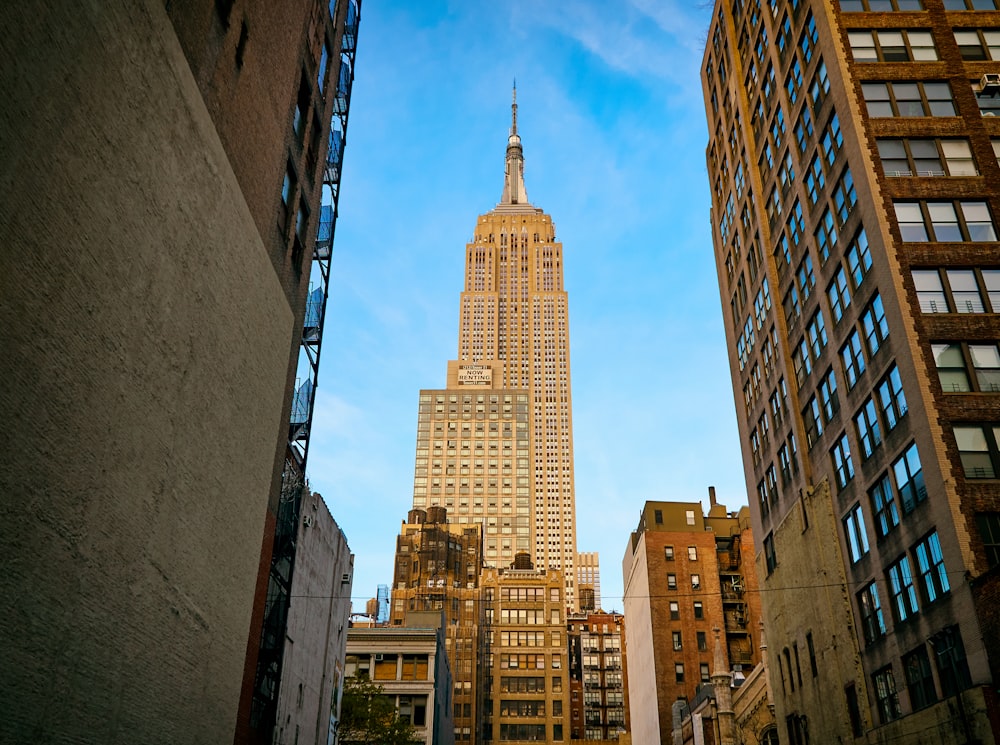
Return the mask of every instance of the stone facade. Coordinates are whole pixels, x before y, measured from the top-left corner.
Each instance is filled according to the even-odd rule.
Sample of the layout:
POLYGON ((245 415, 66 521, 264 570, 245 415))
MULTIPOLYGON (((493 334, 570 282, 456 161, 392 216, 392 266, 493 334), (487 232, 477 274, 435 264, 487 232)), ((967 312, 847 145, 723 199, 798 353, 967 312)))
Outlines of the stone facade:
POLYGON ((485 568, 481 577, 487 625, 486 675, 484 743, 520 740, 561 743, 569 739, 570 695, 565 606, 565 581, 560 572, 533 569, 525 553, 517 559, 517 566, 504 569, 485 568))

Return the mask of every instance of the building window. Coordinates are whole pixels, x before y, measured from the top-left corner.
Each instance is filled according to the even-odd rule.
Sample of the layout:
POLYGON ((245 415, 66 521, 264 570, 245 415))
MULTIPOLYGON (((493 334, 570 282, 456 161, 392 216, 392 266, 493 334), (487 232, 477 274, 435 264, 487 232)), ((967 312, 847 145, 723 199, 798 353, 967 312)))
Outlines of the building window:
POLYGON ((932 344, 932 352, 934 357, 939 380, 943 392, 950 393, 971 391, 971 387, 969 377, 966 371, 966 364, 961 344, 932 344))
POLYGON ((286 167, 286 173, 283 181, 281 193, 281 207, 279 214, 278 225, 283 234, 286 229, 291 214, 293 201, 295 197, 297 179, 290 163, 286 167))
POLYGON ((1000 353, 996 344, 952 344, 932 344, 932 350, 943 392, 947 393, 976 391, 987 392, 1000 392, 1000 353), (971 367, 972 376, 968 373, 967 367, 971 367))
POLYGON ((883 12, 891 10, 900 11, 918 11, 923 9, 922 0, 840 0, 839 4, 842 12, 863 12, 868 11, 883 12))
POLYGON ((833 215, 828 208, 825 209, 816 229, 813 233, 820 256, 822 262, 825 263, 829 257, 830 250, 837 240, 838 234, 833 215))
POLYGON ((886 632, 886 627, 876 584, 872 581, 857 596, 864 636, 867 643, 872 643, 884 636, 886 632))
POLYGON ((839 323, 843 315, 844 310, 850 305, 851 299, 849 288, 847 282, 847 276, 842 266, 838 267, 830 284, 827 289, 827 296, 830 303, 832 314, 836 323, 839 323))
POLYGON ((851 456, 849 441, 845 432, 837 441, 831 452, 832 461, 833 461, 836 483, 839 490, 844 489, 854 476, 854 468, 851 456))
POLYGON ((686 524, 691 526, 695 525, 695 514, 693 510, 686 510, 685 514, 686 518, 686 524))
POLYGON ((1000 512, 982 512, 976 514, 976 520, 983 546, 986 560, 990 568, 1000 565, 1000 512))
POLYGON ((908 30, 854 30, 847 32, 854 62, 869 62, 932 61, 938 59, 932 36, 928 31, 910 29, 908 30))
POLYGON ((881 443, 881 434, 874 401, 868 397, 854 419, 855 427, 862 453, 862 457, 866 460, 872 456, 875 450, 881 443))
POLYGON ((665 546, 664 549, 665 556, 665 560, 670 561, 674 561, 674 550, 673 546, 665 546))
POLYGON ((908 558, 904 555, 888 568, 887 576, 892 603, 894 616, 898 623, 905 621, 918 612, 917 600, 908 558))
POLYGON ((946 10, 958 11, 969 10, 996 10, 995 0, 944 0, 944 6, 946 10))
POLYGON ((670 620, 679 620, 679 603, 676 601, 670 601, 669 606, 670 620))
POLYGON ((971 687, 972 682, 962 640, 958 626, 950 626, 931 637, 930 641, 935 654, 935 659, 943 697, 947 698, 971 687))
POLYGON ((877 387, 877 392, 881 411, 886 423, 887 430, 890 431, 896 427, 899 421, 908 411, 907 403, 902 388, 901 380, 897 365, 893 365, 877 387))
POLYGON ((702 631, 696 632, 698 651, 707 651, 707 639, 706 632, 702 631))
POLYGON ((848 263, 849 272, 855 289, 859 288, 871 268, 872 263, 866 231, 862 228, 849 245, 845 253, 848 263))
POLYGON ((856 504, 850 511, 843 521, 848 548, 852 563, 857 563, 861 558, 869 553, 869 545, 863 510, 860 504, 856 504))
POLYGON ((819 387, 819 393, 822 404, 822 412, 825 420, 828 424, 839 410, 839 399, 837 393, 837 388, 835 375, 831 367, 824 376, 819 387))
POLYGON ((684 683, 684 667, 683 663, 675 663, 675 683, 684 683))
POLYGON ((895 201, 894 207, 902 242, 987 242, 996 241, 996 231, 986 202, 961 201, 957 202, 945 201, 895 201))
POLYGON ((876 701, 881 723, 886 724, 899 718, 901 714, 891 665, 885 667, 878 671, 872 676, 876 701))
POLYGON ((694 613, 694 619, 701 619, 704 617, 703 612, 703 603, 700 601, 696 601, 693 603, 694 613))
POLYGON ((966 479, 996 479, 997 465, 1000 460, 1000 453, 998 453, 998 440, 1000 440, 1000 426, 977 426, 957 425, 953 428, 966 479))
POLYGON ((667 585, 668 589, 673 590, 677 590, 677 583, 676 574, 668 573, 667 576, 667 585))
POLYGON ((660 525, 658 524, 663 524, 663 517, 662 510, 656 509, 658 510, 654 510, 654 518, 655 524, 660 525))
POLYGON ((902 661, 912 708, 914 711, 926 708, 937 701, 937 697, 930 664, 925 645, 921 645, 909 653, 903 656, 902 661))
POLYGON ((910 176, 973 176, 978 175, 971 152, 968 140, 957 139, 951 140, 917 139, 878 139, 877 146, 884 174, 889 177, 910 176))
POLYGON ((872 488, 869 492, 877 534, 879 538, 883 538, 899 524, 899 516, 888 475, 884 475, 872 488))
POLYGON ((763 542, 763 546, 764 550, 766 567, 769 576, 776 568, 777 564, 775 551, 773 534, 769 533, 765 538, 763 542))
POLYGON ((942 272, 937 269, 913 270, 912 274, 921 311, 925 313, 979 313, 1000 311, 1000 270, 990 269, 947 269, 942 272))
POLYGON ((916 443, 909 446, 902 456, 893 463, 892 468, 895 478, 897 490, 900 496, 904 514, 908 514, 914 510, 917 504, 925 500, 927 495, 916 443))
POLYGON ((820 59, 811 83, 809 91, 811 100, 815 108, 818 108, 830 89, 830 83, 825 63, 820 59))
POLYGON ((683 647, 682 644, 682 636, 681 631, 672 631, 672 637, 673 647, 674 651, 681 651, 683 647))
POLYGON ((876 292, 873 298, 865 309, 861 317, 862 325, 865 333, 866 345, 870 356, 874 356, 889 335, 889 330, 880 294, 876 292))
POLYGON ((954 30, 954 36, 963 59, 968 60, 1000 60, 1000 31, 994 30, 970 29, 954 30))
POLYGON ((821 416, 820 407, 817 399, 814 395, 810 399, 803 413, 803 417, 807 438, 807 444, 810 448, 816 443, 823 432, 823 421, 821 416))
POLYGON ((853 330, 844 346, 839 350, 844 370, 844 376, 849 390, 857 384, 860 375, 865 371, 866 365, 861 346, 861 339, 857 330, 853 330))
POLYGON ((823 349, 826 347, 828 340, 822 310, 818 310, 811 318, 806 328, 806 336, 808 340, 808 348, 813 361, 818 361, 823 349))
POLYGON ((949 85, 945 82, 862 82, 862 91, 869 117, 886 117, 955 116, 955 110, 949 85))
POLYGON ((699 574, 692 574, 690 578, 691 580, 691 586, 693 590, 697 590, 701 589, 700 576, 699 574))
POLYGON ((917 564, 920 574, 924 598, 927 603, 932 603, 950 590, 950 586, 939 540, 938 535, 935 530, 915 546, 917 564))

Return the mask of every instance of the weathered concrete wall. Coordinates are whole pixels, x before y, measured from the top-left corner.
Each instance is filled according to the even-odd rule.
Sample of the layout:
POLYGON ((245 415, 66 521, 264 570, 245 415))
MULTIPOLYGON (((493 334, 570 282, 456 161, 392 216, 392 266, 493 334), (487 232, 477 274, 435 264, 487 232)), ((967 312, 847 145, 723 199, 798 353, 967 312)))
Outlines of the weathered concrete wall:
POLYGON ((304 494, 299 528, 278 706, 276 742, 326 745, 331 723, 331 711, 336 718, 342 689, 348 625, 351 611, 351 593, 353 577, 353 558, 346 538, 319 494, 304 494))
POLYGON ((633 742, 637 745, 655 745, 660 742, 661 724, 659 719, 654 647, 654 637, 649 578, 647 571, 646 539, 649 534, 644 532, 633 547, 631 536, 623 560, 623 577, 624 587, 623 610, 627 619, 626 634, 626 659, 630 731, 633 742))
POLYGON ((293 327, 291 311, 160 1, 142 3, 94 3, 59 9, 41 2, 5 3, 0 11, 0 327, 0 418, 4 423, 0 605, 4 619, 1 742, 231 742, 254 588, 293 327))

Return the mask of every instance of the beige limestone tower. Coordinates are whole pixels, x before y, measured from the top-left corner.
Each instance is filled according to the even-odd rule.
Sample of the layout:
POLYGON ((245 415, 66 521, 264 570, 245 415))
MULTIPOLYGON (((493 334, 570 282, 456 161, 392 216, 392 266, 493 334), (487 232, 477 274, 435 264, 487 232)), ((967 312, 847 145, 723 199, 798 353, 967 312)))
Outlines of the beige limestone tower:
POLYGON ((576 608, 576 541, 567 295, 563 287, 562 252, 551 217, 528 202, 523 177, 523 153, 517 129, 516 89, 501 201, 493 210, 479 217, 472 240, 466 247, 465 285, 461 297, 458 359, 449 363, 447 391, 422 391, 413 507, 445 506, 457 522, 483 523, 486 564, 505 567, 517 551, 528 551, 539 568, 560 570, 564 573, 566 606, 576 608), (504 426, 512 427, 511 449, 505 449, 504 426), (518 411, 493 411, 513 405, 518 411), (513 464, 498 462, 513 454, 513 464), (492 438, 494 425, 501 430, 492 438))

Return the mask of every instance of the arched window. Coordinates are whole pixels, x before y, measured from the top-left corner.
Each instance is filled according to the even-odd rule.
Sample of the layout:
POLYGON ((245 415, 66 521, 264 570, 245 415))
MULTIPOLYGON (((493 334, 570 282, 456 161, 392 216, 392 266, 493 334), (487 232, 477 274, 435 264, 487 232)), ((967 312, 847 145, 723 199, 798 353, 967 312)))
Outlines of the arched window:
POLYGON ((773 725, 762 731, 758 741, 763 745, 779 745, 777 727, 773 725))

